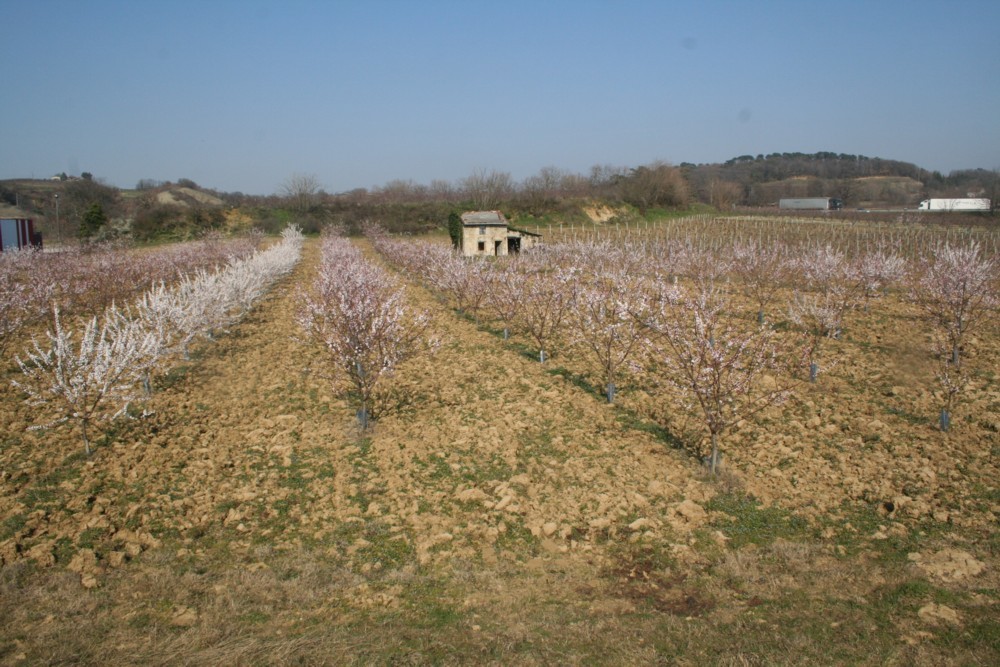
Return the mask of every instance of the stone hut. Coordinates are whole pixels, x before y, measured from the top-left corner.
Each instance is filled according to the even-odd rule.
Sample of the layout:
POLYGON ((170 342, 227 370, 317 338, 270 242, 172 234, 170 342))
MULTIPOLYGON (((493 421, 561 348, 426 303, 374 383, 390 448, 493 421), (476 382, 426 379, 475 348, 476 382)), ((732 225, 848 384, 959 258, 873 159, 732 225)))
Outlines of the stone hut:
POLYGON ((542 235, 511 227, 501 211, 472 211, 461 214, 462 226, 462 247, 463 255, 468 257, 479 256, 504 256, 532 248, 540 243, 542 235))

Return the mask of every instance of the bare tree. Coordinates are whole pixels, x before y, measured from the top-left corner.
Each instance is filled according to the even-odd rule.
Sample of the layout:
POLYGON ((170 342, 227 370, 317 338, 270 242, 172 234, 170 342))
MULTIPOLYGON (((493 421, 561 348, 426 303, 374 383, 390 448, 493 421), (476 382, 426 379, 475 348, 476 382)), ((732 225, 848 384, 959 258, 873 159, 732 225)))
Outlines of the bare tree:
POLYGON ((510 173, 492 170, 488 171, 481 169, 476 169, 470 176, 462 180, 461 188, 467 198, 471 200, 476 207, 482 210, 493 210, 499 208, 503 202, 509 200, 515 190, 510 173))
POLYGON ((521 198, 530 209, 539 210, 554 203, 562 194, 562 186, 568 175, 567 173, 555 167, 542 167, 538 174, 528 177, 522 182, 520 190, 521 198))
POLYGON ((740 184, 732 181, 727 181, 715 178, 708 185, 708 192, 709 202, 720 211, 726 211, 732 209, 740 200, 743 193, 743 189, 740 184))
POLYGON ((687 184, 680 170, 660 161, 647 165, 641 166, 631 170, 627 177, 618 180, 618 193, 622 200, 638 208, 643 214, 650 208, 661 206, 686 206, 689 200, 689 194, 687 184))
POLYGON ((454 199, 455 195, 455 189, 449 181, 441 179, 432 179, 428 187, 428 194, 432 201, 450 201, 454 199))
POLYGON ((609 193, 620 179, 625 177, 628 173, 628 169, 624 167, 618 167, 610 165, 595 165, 590 168, 589 184, 592 194, 596 195, 609 193))
POLYGON ((295 173, 286 180, 279 188, 279 194, 289 199, 294 209, 300 212, 306 212, 314 205, 321 190, 319 182, 316 176, 311 174, 295 173))

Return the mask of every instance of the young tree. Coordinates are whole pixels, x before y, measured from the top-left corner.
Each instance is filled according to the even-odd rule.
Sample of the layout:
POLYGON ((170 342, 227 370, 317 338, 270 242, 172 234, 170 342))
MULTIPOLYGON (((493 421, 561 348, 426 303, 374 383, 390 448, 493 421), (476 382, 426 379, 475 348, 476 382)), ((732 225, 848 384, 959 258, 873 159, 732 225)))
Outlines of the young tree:
POLYGON ((821 342, 826 338, 839 339, 847 313, 855 306, 861 286, 857 267, 848 262, 844 253, 827 244, 807 248, 794 262, 794 266, 806 279, 808 283, 816 292, 809 294, 796 292, 788 309, 790 319, 808 333, 812 342, 808 347, 810 381, 815 381, 819 368, 817 358, 821 342))
POLYGON ((552 270, 541 270, 530 273, 525 277, 524 302, 518 312, 518 321, 521 328, 533 338, 539 350, 539 361, 543 363, 551 353, 550 347, 553 342, 563 331, 568 317, 575 307, 578 282, 578 270, 571 268, 557 268, 552 270))
POLYGON ((524 301, 525 283, 525 276, 520 267, 520 260, 515 256, 496 264, 490 274, 490 281, 486 297, 486 302, 489 309, 499 319, 503 326, 503 339, 509 339, 510 331, 517 321, 524 301))
POLYGON ((575 309, 571 319, 575 334, 573 343, 589 352, 600 370, 608 402, 613 403, 621 369, 639 347, 647 332, 641 322, 644 317, 642 295, 635 282, 625 270, 605 272, 595 277, 579 290, 575 309))
POLYGON ((911 296, 930 322, 946 340, 950 346, 951 361, 958 369, 961 365, 961 348, 968 334, 989 317, 998 303, 997 293, 998 265, 996 257, 984 257, 977 241, 971 241, 963 246, 954 246, 947 243, 940 245, 919 260, 911 284, 911 296))
POLYGON ((306 334, 322 343, 328 352, 330 364, 335 368, 334 382, 345 386, 359 401, 358 419, 363 430, 387 407, 391 392, 384 385, 401 364, 418 354, 436 348, 436 341, 429 337, 429 316, 423 312, 414 313, 405 307, 404 290, 383 269, 369 262, 345 239, 329 238, 325 241, 323 259, 319 274, 311 292, 303 295, 298 320, 306 334))
POLYGON ((984 257, 976 240, 963 246, 939 245, 928 255, 921 258, 911 281, 911 295, 934 328, 941 364, 937 377, 943 393, 940 427, 944 431, 950 430, 951 414, 961 392, 968 384, 969 379, 962 363, 962 349, 968 335, 994 314, 1000 300, 997 296, 998 263, 995 257, 984 257))
POLYGON ((758 323, 763 323, 766 309, 773 301, 788 271, 788 248, 780 242, 767 243, 757 240, 735 243, 732 253, 732 269, 741 280, 744 291, 757 307, 757 315, 758 323))
POLYGON ((856 270, 847 259, 844 253, 829 244, 823 245, 817 244, 802 251, 794 262, 794 266, 806 279, 810 286, 825 295, 834 292, 840 295, 846 300, 851 298, 857 286, 857 275, 856 270))
POLYGON ((827 338, 838 338, 842 329, 845 301, 836 294, 805 294, 796 292, 788 308, 789 318, 809 336, 810 343, 807 348, 809 363, 809 381, 815 382, 819 370, 818 357, 822 341, 827 338))
POLYGON ((880 296, 893 284, 902 279, 906 274, 906 259, 880 245, 874 250, 863 255, 856 265, 856 269, 862 295, 866 310, 871 300, 880 296))
POLYGON ((27 394, 29 405, 49 407, 54 414, 52 421, 38 427, 43 428, 74 420, 79 426, 87 455, 91 455, 91 429, 95 422, 112 421, 127 414, 129 405, 142 397, 141 385, 149 367, 155 363, 160 347, 153 334, 121 311, 112 306, 100 320, 95 316, 88 322, 78 341, 73 332, 63 327, 58 309, 54 311, 55 331, 46 332, 51 346, 45 349, 35 339, 24 360, 18 356, 16 360, 24 377, 12 383, 27 394))
POLYGON ((30 300, 31 296, 29 267, 34 251, 26 250, 7 250, 0 253, 0 358, 4 358, 8 348, 15 335, 30 317, 30 300))
POLYGON ((728 311, 729 305, 723 295, 711 285, 701 284, 694 295, 684 296, 677 293, 673 298, 661 299, 652 307, 645 321, 663 344, 654 343, 663 364, 668 381, 684 393, 692 404, 698 408, 711 441, 710 469, 714 475, 718 464, 721 438, 732 425, 786 399, 790 394, 792 385, 779 379, 786 376, 787 366, 795 362, 795 358, 783 354, 783 346, 772 329, 762 326, 750 326, 736 319, 724 319, 723 314, 728 311))
POLYGON ((429 267, 432 286, 437 290, 449 295, 456 310, 461 314, 469 314, 476 317, 487 295, 490 265, 478 258, 466 258, 452 252, 446 255, 441 255, 439 261, 429 267))
POLYGON ((942 431, 947 433, 950 429, 952 412, 962 391, 968 386, 970 378, 966 372, 953 363, 947 350, 938 350, 938 371, 935 377, 941 389, 941 409, 939 417, 939 426, 942 431))

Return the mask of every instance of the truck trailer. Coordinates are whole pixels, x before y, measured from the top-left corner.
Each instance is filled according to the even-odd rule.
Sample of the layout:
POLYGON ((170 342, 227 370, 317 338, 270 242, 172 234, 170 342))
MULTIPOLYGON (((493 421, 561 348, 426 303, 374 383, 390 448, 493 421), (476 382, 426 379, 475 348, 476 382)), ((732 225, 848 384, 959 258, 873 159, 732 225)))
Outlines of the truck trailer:
POLYGON ((841 199, 823 197, 821 198, 796 198, 780 199, 779 204, 779 209, 788 210, 839 210, 843 207, 841 199))
POLYGON ((33 219, 9 218, 2 218, 0 222, 0 251, 15 250, 32 247, 40 248, 42 244, 41 234, 34 231, 33 219))
POLYGON ((919 205, 917 210, 922 211, 989 211, 991 202, 989 198, 934 198, 923 200, 919 205))

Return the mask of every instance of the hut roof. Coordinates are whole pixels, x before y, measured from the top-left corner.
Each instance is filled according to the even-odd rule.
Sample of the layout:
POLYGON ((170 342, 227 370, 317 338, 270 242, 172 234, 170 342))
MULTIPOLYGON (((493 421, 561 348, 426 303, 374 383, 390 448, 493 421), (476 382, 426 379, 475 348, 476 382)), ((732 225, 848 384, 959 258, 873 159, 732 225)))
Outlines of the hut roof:
POLYGON ((508 222, 500 211, 472 211, 461 214, 461 219, 464 226, 508 226, 508 222))

